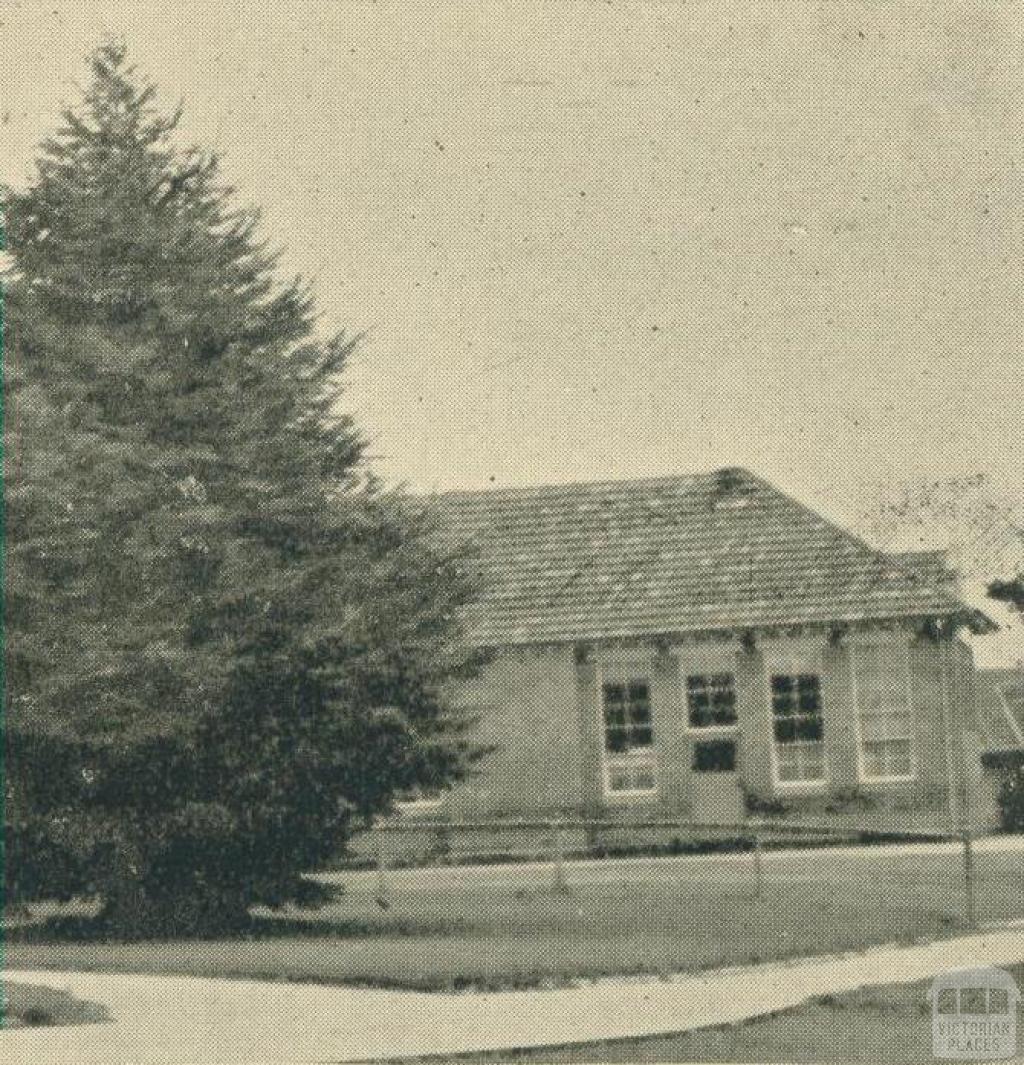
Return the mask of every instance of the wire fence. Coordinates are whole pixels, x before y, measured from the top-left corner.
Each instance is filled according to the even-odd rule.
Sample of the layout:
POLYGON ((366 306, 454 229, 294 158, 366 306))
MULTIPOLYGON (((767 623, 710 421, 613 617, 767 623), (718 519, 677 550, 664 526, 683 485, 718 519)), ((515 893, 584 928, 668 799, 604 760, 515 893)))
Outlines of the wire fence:
MULTIPOLYGON (((730 855, 736 876, 746 876, 746 890, 753 899, 763 899, 775 875, 770 858, 777 852, 807 851, 821 854, 807 859, 809 881, 830 862, 837 848, 866 848, 883 844, 896 845, 895 854, 933 856, 934 862, 901 867, 903 872, 874 875, 873 888, 897 893, 910 891, 908 876, 940 881, 958 900, 949 902, 958 922, 971 929, 980 926, 979 899, 986 879, 973 832, 918 831, 803 821, 746 820, 733 823, 702 823, 665 818, 622 820, 544 818, 538 819, 488 819, 473 821, 411 820, 380 822, 366 840, 359 865, 375 869, 374 888, 380 899, 390 898, 396 886, 401 890, 403 870, 435 869, 517 863, 530 865, 531 884, 543 884, 554 893, 565 893, 586 881, 585 867, 603 859, 622 862, 621 879, 627 882, 645 859, 730 855), (909 843, 923 846, 899 849, 909 843)), ((994 848, 987 842, 983 850, 1005 852, 998 862, 1000 905, 988 908, 1002 918, 1024 913, 1024 867, 1014 874, 1014 863, 1024 866, 1024 845, 1015 851, 1012 840, 994 848), (1015 874, 1020 876, 1019 902, 1011 899, 1015 874)))

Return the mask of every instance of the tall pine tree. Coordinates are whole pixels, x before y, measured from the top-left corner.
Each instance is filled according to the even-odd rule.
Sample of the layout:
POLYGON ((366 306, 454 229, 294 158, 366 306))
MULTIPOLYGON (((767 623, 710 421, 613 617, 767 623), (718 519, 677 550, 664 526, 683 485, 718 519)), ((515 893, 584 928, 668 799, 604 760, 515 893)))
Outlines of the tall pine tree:
POLYGON ((5 412, 7 692, 7 887, 9 898, 98 894, 110 925, 130 933, 215 928, 243 919, 248 905, 302 900, 310 891, 301 875, 333 852, 402 788, 446 783, 462 774, 473 753, 445 693, 474 664, 459 642, 458 613, 471 592, 462 558, 444 548, 427 510, 375 481, 365 462, 363 440, 350 418, 338 414, 339 382, 353 339, 318 340, 311 295, 301 282, 279 283, 276 257, 260 238, 258 213, 236 207, 213 156, 177 144, 178 113, 164 116, 118 44, 109 44, 91 56, 92 81, 56 136, 44 143, 30 187, 6 192, 7 233, 16 269, 7 297, 5 412))

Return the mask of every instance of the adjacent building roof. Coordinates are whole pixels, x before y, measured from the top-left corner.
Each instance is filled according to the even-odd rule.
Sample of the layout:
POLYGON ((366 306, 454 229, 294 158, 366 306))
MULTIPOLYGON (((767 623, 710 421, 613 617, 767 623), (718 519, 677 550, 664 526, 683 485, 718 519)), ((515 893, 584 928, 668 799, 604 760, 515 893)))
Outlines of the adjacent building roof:
POLYGON ((978 727, 986 750, 994 751, 1024 748, 1024 669, 981 668, 976 673, 977 695, 975 702, 978 718, 978 727))
POLYGON ((484 592, 466 617, 470 638, 477 644, 495 646, 660 635, 904 617, 948 617, 969 611, 955 594, 952 579, 933 555, 894 556, 876 550, 746 470, 726 469, 707 474, 643 480, 447 493, 434 497, 449 537, 472 545, 484 592))

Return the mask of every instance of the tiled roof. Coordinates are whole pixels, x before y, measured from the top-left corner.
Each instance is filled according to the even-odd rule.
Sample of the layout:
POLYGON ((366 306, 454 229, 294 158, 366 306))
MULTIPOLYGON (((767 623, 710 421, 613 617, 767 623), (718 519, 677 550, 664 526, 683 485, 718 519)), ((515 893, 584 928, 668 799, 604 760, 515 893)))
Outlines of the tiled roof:
POLYGON ((933 559, 893 556, 875 550, 745 470, 729 469, 707 474, 644 480, 446 493, 433 497, 449 537, 474 545, 484 592, 465 617, 474 643, 493 646, 687 633, 696 631, 912 616, 945 616, 965 611, 933 559))

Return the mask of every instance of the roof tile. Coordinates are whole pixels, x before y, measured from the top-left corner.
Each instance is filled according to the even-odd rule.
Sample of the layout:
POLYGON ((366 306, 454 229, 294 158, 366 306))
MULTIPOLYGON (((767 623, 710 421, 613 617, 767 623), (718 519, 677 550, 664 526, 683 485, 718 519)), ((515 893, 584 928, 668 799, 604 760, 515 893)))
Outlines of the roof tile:
POLYGON ((964 611, 935 555, 903 558, 878 551, 746 470, 729 469, 707 474, 645 480, 447 493, 434 497, 449 537, 472 545, 484 590, 466 617, 470 638, 480 645, 498 645, 673 634, 705 630, 913 616, 942 616, 964 611))

